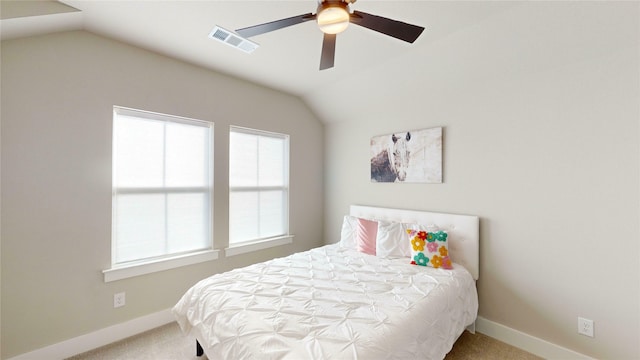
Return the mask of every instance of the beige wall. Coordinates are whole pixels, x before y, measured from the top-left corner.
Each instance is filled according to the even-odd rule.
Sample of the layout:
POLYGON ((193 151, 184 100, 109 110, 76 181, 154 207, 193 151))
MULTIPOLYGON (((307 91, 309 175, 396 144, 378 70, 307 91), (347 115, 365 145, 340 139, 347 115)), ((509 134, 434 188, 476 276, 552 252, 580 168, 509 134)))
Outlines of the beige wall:
POLYGON ((1 136, 2 188, 2 357, 7 358, 135 318, 172 307, 189 286, 210 274, 317 246, 323 242, 323 126, 300 99, 209 71, 84 32, 71 32, 2 42, 1 136), (222 248, 227 244, 228 196, 228 126, 236 125, 291 134, 291 232, 297 235, 291 245, 104 284, 101 271, 110 266, 111 203, 111 133, 113 104, 123 106, 211 121, 215 123, 215 247, 222 248), (127 305, 113 310, 113 294, 125 290, 127 305))
POLYGON ((489 320, 593 357, 604 359, 640 359, 640 224, 640 110, 640 4, 636 2, 520 2, 498 15, 434 43, 421 54, 410 59, 398 59, 360 73, 337 86, 325 88, 305 98, 328 124, 326 128, 326 235, 329 242, 338 240, 341 220, 351 203, 480 215, 481 219, 481 269, 479 282, 480 316, 489 320), (439 126, 444 127, 444 184, 376 184, 369 181, 369 143, 371 136, 439 126), (595 320, 595 339, 576 334, 578 315, 595 320), (332 99, 330 108, 321 94, 350 94, 332 99))
POLYGON ((328 124, 325 129, 298 99, 85 33, 77 32, 2 42, 1 214, 2 232, 2 358, 11 356, 170 307, 190 284, 209 274, 318 245, 325 235, 328 242, 337 240, 342 216, 353 203, 472 214, 481 216, 480 317, 597 358, 640 358, 640 118, 639 2, 516 2, 494 17, 433 42, 413 58, 400 58, 359 72, 346 81, 305 96, 305 100, 328 124), (101 271, 109 265, 111 108, 114 104, 214 121, 216 125, 216 242, 224 246, 227 220, 226 129, 231 124, 291 133, 292 147, 292 232, 298 234, 293 245, 107 284, 102 281, 101 271), (376 134, 444 126, 444 184, 371 184, 369 180, 369 139, 376 134), (576 334, 577 316, 595 319, 595 339, 576 334), (127 291, 127 306, 114 311, 111 297, 118 291, 127 291), (326 94, 350 94, 331 98, 329 107, 326 94), (324 229, 320 225, 325 201, 324 229))

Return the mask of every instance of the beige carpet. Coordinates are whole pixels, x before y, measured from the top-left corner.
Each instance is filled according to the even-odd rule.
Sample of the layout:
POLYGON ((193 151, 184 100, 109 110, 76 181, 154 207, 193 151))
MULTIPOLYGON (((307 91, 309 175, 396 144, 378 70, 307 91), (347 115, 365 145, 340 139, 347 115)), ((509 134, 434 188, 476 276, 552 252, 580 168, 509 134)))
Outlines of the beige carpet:
MULTIPOLYGON (((70 360, 190 360, 205 360, 206 356, 199 358, 195 356, 195 340, 183 335, 175 322, 150 331, 118 342, 71 358, 70 360)), ((479 333, 473 334, 465 332, 458 340, 450 353, 446 356, 445 360, 493 360, 498 359, 521 360, 532 360, 540 358, 479 333)))
POLYGON ((465 331, 457 341, 450 352, 445 359, 448 360, 488 360, 503 359, 508 360, 533 360, 541 358, 517 348, 504 343, 480 333, 472 334, 465 331))

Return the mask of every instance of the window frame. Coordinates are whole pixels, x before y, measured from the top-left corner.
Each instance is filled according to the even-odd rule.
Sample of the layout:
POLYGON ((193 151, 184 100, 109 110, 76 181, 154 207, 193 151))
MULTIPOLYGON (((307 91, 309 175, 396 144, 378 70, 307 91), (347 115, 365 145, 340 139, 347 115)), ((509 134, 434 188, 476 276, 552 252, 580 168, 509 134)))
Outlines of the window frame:
MULTIPOLYGON (((229 211, 229 241, 228 246, 225 250, 225 255, 229 257, 278 246, 292 243, 294 235, 290 234, 290 147, 290 135, 281 133, 237 126, 230 126, 229 133, 229 140, 233 132, 251 135, 281 139, 284 140, 284 164, 283 174, 285 186, 231 186, 231 181, 229 181, 229 210, 231 205, 231 195, 235 192, 270 190, 283 190, 286 194, 285 208, 286 212, 284 218, 284 234, 273 236, 249 240, 235 243, 231 243, 231 211, 229 211)), ((231 157, 231 142, 229 145, 229 160, 231 157)), ((229 161, 229 176, 231 176, 231 161, 229 161)))
POLYGON ((214 248, 214 124, 211 122, 135 109, 118 106, 114 106, 112 121, 112 182, 111 255, 111 267, 103 271, 104 281, 108 282, 170 269, 217 259, 219 251, 214 248), (142 187, 117 187, 114 180, 116 169, 115 163, 116 139, 117 135, 115 131, 116 119, 118 115, 134 117, 166 123, 168 122, 209 128, 208 172, 208 182, 204 187, 198 186, 173 187, 163 186, 152 190, 142 187), (201 249, 171 253, 163 255, 122 262, 116 262, 115 256, 117 247, 116 236, 116 199, 118 194, 170 194, 194 191, 208 193, 209 217, 207 246, 201 249))

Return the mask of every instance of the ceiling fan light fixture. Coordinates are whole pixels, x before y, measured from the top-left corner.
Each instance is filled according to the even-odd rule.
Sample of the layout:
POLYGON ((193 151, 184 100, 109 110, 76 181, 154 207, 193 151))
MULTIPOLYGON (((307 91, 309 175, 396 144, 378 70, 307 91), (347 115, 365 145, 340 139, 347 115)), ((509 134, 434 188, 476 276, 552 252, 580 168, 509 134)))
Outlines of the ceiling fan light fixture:
POLYGON ((318 26, 323 33, 330 34, 337 34, 343 32, 348 27, 350 15, 346 4, 341 2, 339 3, 323 3, 319 6, 316 18, 318 26))

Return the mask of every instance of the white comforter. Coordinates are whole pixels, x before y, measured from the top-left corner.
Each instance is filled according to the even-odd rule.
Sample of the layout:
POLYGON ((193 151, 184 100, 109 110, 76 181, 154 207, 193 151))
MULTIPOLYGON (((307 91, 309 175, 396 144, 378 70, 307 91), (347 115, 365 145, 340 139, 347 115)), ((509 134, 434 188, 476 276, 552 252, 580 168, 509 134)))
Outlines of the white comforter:
POLYGON ((478 306, 475 282, 467 270, 455 263, 453 270, 436 269, 408 264, 408 259, 385 259, 342 248, 338 244, 323 247, 216 275, 201 281, 191 288, 172 310, 183 331, 197 337, 211 360, 236 359, 442 359, 465 328, 476 320, 478 306))

